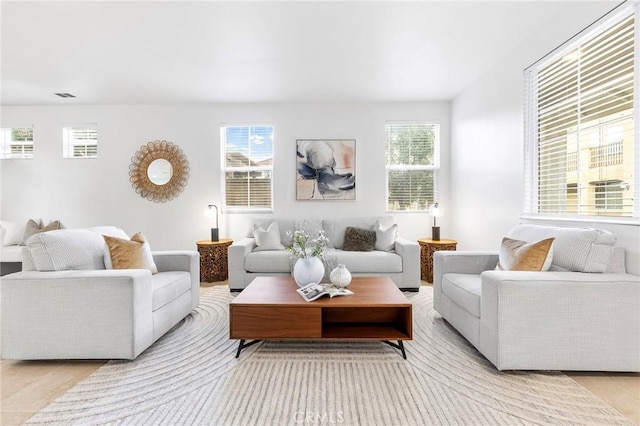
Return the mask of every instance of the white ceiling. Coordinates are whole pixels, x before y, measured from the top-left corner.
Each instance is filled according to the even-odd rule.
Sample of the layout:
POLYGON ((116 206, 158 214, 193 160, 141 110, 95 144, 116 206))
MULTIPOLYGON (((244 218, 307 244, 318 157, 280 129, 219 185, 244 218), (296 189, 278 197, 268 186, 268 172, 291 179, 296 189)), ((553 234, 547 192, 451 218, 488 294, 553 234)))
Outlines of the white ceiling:
POLYGON ((533 32, 542 29, 547 20, 576 6, 576 2, 487 2, 483 1, 467 2, 177 2, 3 2, 1 7, 1 105, 222 103, 223 102, 423 101, 452 99, 533 32), (66 100, 56 97, 53 92, 70 92, 78 98, 66 100))

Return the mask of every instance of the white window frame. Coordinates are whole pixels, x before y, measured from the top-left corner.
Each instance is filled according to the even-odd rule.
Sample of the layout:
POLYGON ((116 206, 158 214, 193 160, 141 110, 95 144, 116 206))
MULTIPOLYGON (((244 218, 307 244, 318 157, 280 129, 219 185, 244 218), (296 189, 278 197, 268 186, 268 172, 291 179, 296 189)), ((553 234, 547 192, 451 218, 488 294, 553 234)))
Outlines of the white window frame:
POLYGON ((274 169, 273 164, 275 160, 275 127, 269 123, 253 123, 249 124, 224 124, 220 125, 221 173, 221 195, 222 211, 229 213, 272 213, 274 206, 274 169), (231 167, 227 166, 226 161, 226 128, 241 128, 243 127, 249 128, 258 127, 270 127, 273 140, 272 159, 270 166, 253 166, 231 167), (266 172, 270 173, 270 205, 266 207, 240 206, 231 206, 227 205, 226 190, 226 178, 227 172, 266 172))
POLYGON ((440 142, 441 126, 440 122, 432 120, 427 120, 423 121, 385 121, 385 157, 388 158, 387 153, 386 130, 388 125, 397 126, 434 126, 435 138, 433 150, 434 150, 434 160, 432 165, 415 165, 389 164, 385 158, 386 169, 385 178, 385 197, 386 211, 393 213, 405 213, 426 212, 431 204, 439 201, 439 183, 440 161, 440 142), (414 209, 404 209, 396 210, 391 208, 389 197, 389 175, 391 171, 413 171, 412 170, 433 171, 433 199, 422 208, 414 209))
POLYGON ((70 159, 93 159, 98 158, 98 125, 94 123, 90 124, 82 124, 63 127, 63 158, 70 159), (88 130, 95 130, 96 137, 94 139, 76 140, 73 135, 77 132, 82 132, 88 130), (76 155, 76 148, 84 148, 85 155, 76 155), (88 148, 94 146, 95 146, 95 154, 87 155, 88 148))
POLYGON ((0 128, 1 134, 0 159, 34 159, 34 125, 29 126, 0 128), (32 138, 31 141, 16 141, 12 140, 12 134, 14 130, 31 130, 32 134, 32 138), (12 153, 12 147, 20 147, 21 153, 17 154, 12 153), (30 149, 26 148, 30 146, 30 149))
MULTIPOLYGON (((528 219, 583 221, 588 222, 611 223, 640 225, 640 123, 637 118, 640 106, 640 4, 631 3, 621 5, 588 27, 577 35, 525 70, 525 112, 524 116, 525 140, 524 151, 525 155, 524 170, 524 202, 522 218, 528 219), (634 150, 633 179, 633 199, 632 216, 615 217, 602 215, 546 213, 539 211, 538 164, 538 140, 537 125, 538 115, 536 70, 547 64, 564 56, 577 47, 594 38, 599 34, 622 20, 627 18, 631 13, 634 17, 635 38, 634 47, 634 94, 633 107, 634 127, 633 146, 634 150)), ((568 154, 567 162, 574 161, 568 154)), ((602 208, 603 212, 612 208, 602 208)))

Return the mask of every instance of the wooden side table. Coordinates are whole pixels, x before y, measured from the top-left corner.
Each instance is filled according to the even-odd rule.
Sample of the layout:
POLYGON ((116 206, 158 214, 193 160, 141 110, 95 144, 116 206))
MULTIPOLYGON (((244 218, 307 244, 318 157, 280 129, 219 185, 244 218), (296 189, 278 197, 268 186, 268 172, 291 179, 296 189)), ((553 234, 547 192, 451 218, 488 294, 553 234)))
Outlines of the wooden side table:
POLYGON ((234 241, 230 239, 220 239, 220 241, 213 242, 208 240, 197 241, 197 247, 200 254, 200 282, 206 282, 223 281, 228 279, 228 248, 234 241))
POLYGON ((437 241, 428 238, 418 239, 420 247, 421 269, 421 279, 430 283, 433 283, 433 253, 436 251, 443 250, 456 251, 457 241, 453 240, 442 239, 437 241))

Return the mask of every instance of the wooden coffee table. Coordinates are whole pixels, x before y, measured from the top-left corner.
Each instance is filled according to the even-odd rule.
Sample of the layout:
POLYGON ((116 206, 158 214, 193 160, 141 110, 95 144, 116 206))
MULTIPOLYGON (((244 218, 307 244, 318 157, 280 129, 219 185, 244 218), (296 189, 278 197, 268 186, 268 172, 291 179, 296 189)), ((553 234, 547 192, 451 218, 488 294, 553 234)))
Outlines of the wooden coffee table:
POLYGON ((238 357, 243 349, 262 340, 307 339, 380 340, 400 350, 402 355, 406 359, 403 341, 412 339, 412 305, 389 277, 354 277, 348 288, 353 291, 353 295, 330 298, 326 296, 308 303, 294 291, 298 288, 292 277, 283 276, 279 277, 257 277, 230 303, 229 316, 230 338, 240 340, 236 355, 238 357))

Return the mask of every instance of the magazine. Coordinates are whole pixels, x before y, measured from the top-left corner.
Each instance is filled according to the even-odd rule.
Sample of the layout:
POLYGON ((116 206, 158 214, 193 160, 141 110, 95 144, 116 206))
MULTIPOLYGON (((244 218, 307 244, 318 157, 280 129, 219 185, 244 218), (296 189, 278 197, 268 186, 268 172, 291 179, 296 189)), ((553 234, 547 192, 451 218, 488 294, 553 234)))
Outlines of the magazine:
POLYGON ((325 285, 314 283, 309 284, 296 290, 301 297, 308 302, 313 301, 317 299, 326 295, 332 298, 335 296, 341 296, 352 295, 353 293, 352 291, 342 288, 337 288, 331 285, 325 285))

